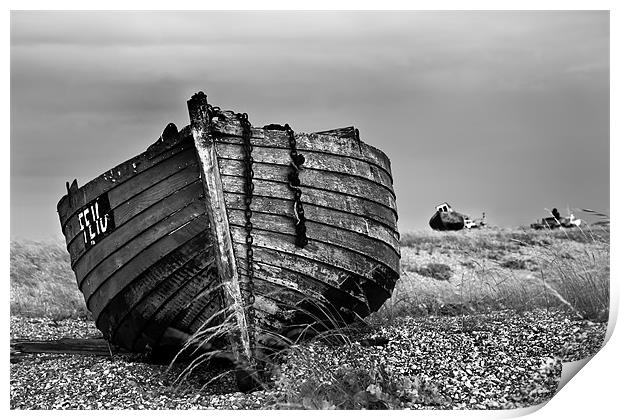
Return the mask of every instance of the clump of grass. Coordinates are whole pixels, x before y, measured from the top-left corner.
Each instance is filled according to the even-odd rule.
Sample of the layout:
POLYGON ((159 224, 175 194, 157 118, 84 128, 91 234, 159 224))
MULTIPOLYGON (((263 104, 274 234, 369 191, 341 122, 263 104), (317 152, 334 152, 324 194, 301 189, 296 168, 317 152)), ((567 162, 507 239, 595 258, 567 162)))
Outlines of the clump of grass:
POLYGON ((609 264, 609 243, 599 243, 597 247, 587 248, 571 254, 571 258, 567 258, 564 252, 557 249, 549 249, 540 254, 545 263, 546 269, 541 270, 541 276, 545 287, 554 300, 559 301, 564 308, 580 318, 600 322, 607 322, 609 314, 610 273, 609 264))
POLYGON ((485 257, 488 259, 492 260, 499 261, 503 258, 505 254, 502 252, 486 251, 486 253, 485 257))
POLYGON ((437 280, 445 281, 449 280, 452 275, 452 270, 448 265, 440 263, 430 263, 426 265, 414 269, 414 271, 423 276, 436 279, 437 280))
MULTIPOLYGON (((274 386, 274 371, 278 371, 278 363, 285 357, 293 346, 305 341, 315 341, 329 346, 351 344, 349 337, 360 327, 348 325, 350 321, 345 321, 341 312, 323 298, 304 297, 301 301, 289 306, 283 303, 287 300, 280 299, 280 308, 291 313, 291 324, 279 331, 267 331, 253 326, 248 332, 251 356, 245 353, 245 342, 236 317, 237 313, 247 313, 247 308, 242 310, 237 306, 221 309, 215 313, 186 341, 184 346, 173 359, 171 364, 178 360, 189 360, 189 364, 183 369, 177 380, 177 385, 203 367, 213 365, 228 366, 217 375, 203 385, 205 387, 225 377, 234 376, 239 390, 246 392, 258 389, 268 389, 274 386), (231 347, 231 338, 235 345, 231 347)), ((223 283, 204 293, 222 293, 223 283)), ((277 300, 278 291, 274 291, 268 296, 277 300)))
MULTIPOLYGON (((280 404, 290 407, 295 407, 307 409, 361 409, 381 406, 385 403, 379 398, 367 391, 372 385, 376 386, 370 372, 363 368, 340 367, 329 374, 329 380, 325 380, 315 373, 298 383, 298 379, 289 377, 285 375, 279 377, 276 382, 278 387, 285 391, 285 397, 280 404)), ((313 369, 321 369, 318 365, 313 369)))
POLYGON ((531 266, 535 266, 535 262, 529 259, 509 258, 501 262, 500 266, 513 270, 528 270, 531 266))
MULTIPOLYGON (((339 366, 335 369, 309 357, 306 352, 294 347, 288 355, 288 369, 279 376, 275 384, 282 393, 281 401, 277 402, 276 407, 311 409, 397 409, 417 404, 444 406, 450 403, 450 399, 442 394, 434 383, 415 376, 410 377, 392 370, 380 361, 372 360, 339 366), (294 372, 291 366, 299 367, 304 373, 294 372)), ((347 358, 348 361, 356 358, 347 358)))

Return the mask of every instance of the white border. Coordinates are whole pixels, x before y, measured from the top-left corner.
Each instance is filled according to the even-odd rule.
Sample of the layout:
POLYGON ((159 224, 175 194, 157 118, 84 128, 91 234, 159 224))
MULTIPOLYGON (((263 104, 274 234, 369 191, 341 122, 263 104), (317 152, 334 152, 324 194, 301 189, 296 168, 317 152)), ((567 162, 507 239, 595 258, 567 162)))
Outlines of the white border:
MULTIPOLYGON (((235 0, 211 2, 178 0, 174 2, 151 1, 147 2, 110 0, 104 3, 89 4, 89 9, 106 10, 134 10, 139 9, 162 10, 192 9, 235 10, 249 9, 270 10, 333 10, 344 9, 377 10, 379 5, 382 9, 459 10, 611 10, 611 45, 617 47, 617 9, 612 1, 534 1, 530 0, 512 1, 447 1, 433 2, 384 0, 380 2, 351 2, 336 0, 319 0, 298 2, 270 1, 256 2, 235 0)), ((619 370, 617 357, 620 353, 617 337, 613 336, 604 348, 545 407, 531 414, 528 418, 546 418, 557 417, 565 419, 601 418, 611 418, 611 413, 617 412, 616 400, 617 396, 616 386, 619 370)), ((2 155, 3 165, 2 190, 4 197, 9 197, 10 155, 9 151, 10 125, 10 88, 9 65, 4 65, 3 70, 4 74, 5 111, 3 115, 6 150, 2 155)), ((512 417, 520 413, 513 411, 482 412, 478 411, 454 412, 438 412, 425 411, 416 413, 402 412, 390 412, 390 416, 416 416, 450 418, 483 418, 512 417)), ((25 10, 48 9, 51 3, 43 1, 9 1, 4 17, 4 57, 10 57, 10 9, 25 10)), ((181 414, 199 418, 206 416, 249 417, 275 416, 308 418, 317 414, 310 412, 273 412, 251 411, 235 413, 229 412, 182 412, 181 414)), ((7 300, 9 289, 9 242, 9 205, 1 206, 0 228, 4 239, 1 252, 5 277, 5 296, 7 300)), ((614 277, 617 259, 614 245, 612 249, 612 301, 611 324, 615 325, 618 307, 618 282, 614 277)), ((46 415, 62 417, 84 416, 84 412, 21 412, 11 411, 10 416, 25 417, 46 415)), ((88 413, 92 417, 122 416, 151 416, 155 413, 137 412, 114 412, 100 411, 88 413)), ((611 120, 610 159, 617 156, 617 121, 611 120)), ((85 3, 75 1, 57 1, 53 3, 54 9, 84 9, 85 3)), ((611 116, 617 115, 616 102, 617 89, 612 76, 611 116)), ((4 383, 5 406, 8 411, 9 394, 8 366, 4 383)), ((617 55, 611 47, 611 74, 617 71, 617 55)), ((4 348, 8 350, 8 322, 4 322, 2 336, 6 340, 4 348)), ((618 170, 611 164, 611 185, 616 185, 618 170)), ((354 412, 347 415, 376 417, 378 412, 354 412)), ((611 215, 617 207, 617 197, 611 195, 611 215)), ((342 412, 322 412, 321 416, 343 416, 342 412)), ((612 242, 616 244, 616 233, 612 230, 612 242)), ((157 416, 165 416, 166 412, 158 412, 157 416)), ((5 313, 8 319, 8 304, 5 313)))

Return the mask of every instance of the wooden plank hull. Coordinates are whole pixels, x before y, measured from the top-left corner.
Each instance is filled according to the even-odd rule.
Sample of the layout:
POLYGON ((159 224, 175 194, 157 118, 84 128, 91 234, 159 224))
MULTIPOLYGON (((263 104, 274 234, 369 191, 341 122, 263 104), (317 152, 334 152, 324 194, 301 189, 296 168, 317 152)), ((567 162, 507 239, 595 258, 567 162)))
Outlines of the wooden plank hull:
POLYGON ((78 189, 75 180, 57 206, 77 283, 100 330, 110 342, 134 352, 166 345, 181 346, 188 338, 216 328, 231 317, 230 307, 238 305, 232 318, 259 343, 275 333, 285 335, 301 323, 347 323, 377 310, 391 294, 399 275, 400 253, 396 206, 389 161, 384 154, 360 141, 353 127, 312 134, 295 134, 298 152, 306 158, 299 175, 306 220, 308 244, 303 248, 296 245, 294 194, 289 185, 290 151, 288 133, 277 129, 250 128, 253 161, 252 228, 252 276, 250 280, 247 257, 245 153, 239 115, 229 111, 209 114, 197 130, 195 122, 179 132, 169 128, 146 152, 118 166, 78 189), (225 255, 222 241, 229 242, 229 260, 225 255))

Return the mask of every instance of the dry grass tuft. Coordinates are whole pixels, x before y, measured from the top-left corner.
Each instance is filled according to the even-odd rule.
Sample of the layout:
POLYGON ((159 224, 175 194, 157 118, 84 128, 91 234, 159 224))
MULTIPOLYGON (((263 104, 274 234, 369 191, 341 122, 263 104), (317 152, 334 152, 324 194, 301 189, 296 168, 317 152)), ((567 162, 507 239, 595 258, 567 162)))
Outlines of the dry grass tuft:
POLYGON ((90 315, 85 306, 84 299, 76 285, 75 276, 70 266, 69 256, 63 244, 56 242, 11 241, 10 258, 10 281, 11 285, 10 310, 13 315, 36 317, 47 316, 58 320, 69 318, 86 318, 90 315))
POLYGON ((609 308, 609 231, 605 229, 564 229, 538 231, 523 228, 519 229, 484 229, 473 231, 447 232, 424 232, 404 234, 402 244, 401 279, 391 298, 371 319, 378 323, 385 323, 402 316, 414 316, 486 312, 494 310, 513 309, 521 311, 543 308, 560 308, 576 318, 602 322, 607 320, 609 308), (430 275, 419 267, 446 266, 453 273, 448 282, 444 277, 430 275))
POLYGON ((420 267, 416 268, 413 270, 422 276, 432 278, 438 280, 449 280, 452 275, 452 270, 448 265, 440 263, 430 263, 420 267))

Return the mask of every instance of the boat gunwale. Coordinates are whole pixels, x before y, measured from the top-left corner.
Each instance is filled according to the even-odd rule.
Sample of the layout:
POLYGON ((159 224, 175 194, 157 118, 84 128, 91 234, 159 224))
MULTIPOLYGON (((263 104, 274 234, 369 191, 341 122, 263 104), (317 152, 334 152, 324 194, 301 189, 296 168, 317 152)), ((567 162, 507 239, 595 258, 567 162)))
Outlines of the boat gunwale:
MULTIPOLYGON (((179 135, 171 142, 164 141, 161 137, 149 146, 145 151, 123 162, 104 172, 80 187, 76 193, 64 194, 57 204, 57 212, 63 216, 62 227, 63 233, 68 220, 72 217, 86 204, 104 193, 107 193, 132 178, 186 150, 194 147, 192 142, 191 125, 186 125, 179 131, 179 135), (61 208, 69 197, 91 187, 108 173, 117 171, 121 168, 134 163, 139 160, 145 159, 148 161, 152 161, 186 141, 185 147, 181 147, 172 155, 150 166, 143 171, 137 172, 117 183, 80 205, 73 206, 70 202, 66 208, 61 208)), ((393 188, 393 178, 390 161, 386 154, 379 149, 360 140, 353 140, 357 143, 363 145, 379 155, 388 163, 386 168, 361 156, 352 156, 313 149, 298 147, 298 151, 304 151, 330 155, 352 159, 374 166, 387 174, 392 184, 391 193, 395 195, 393 188)), ((212 132, 228 137, 240 138, 239 135, 223 131, 217 130, 218 123, 214 122, 211 127, 212 132)), ((295 135, 318 136, 322 138, 349 139, 348 137, 340 137, 333 135, 300 132, 295 135)), ((279 130, 268 130, 252 126, 252 138, 260 139, 266 137, 254 136, 254 133, 277 132, 279 130)), ((221 137, 216 135, 216 141, 226 143, 221 141, 221 137)), ((272 146, 257 146, 268 148, 279 148, 272 146)), ((389 189, 386 185, 377 183, 383 187, 389 189)), ((232 113, 232 111, 223 111, 227 113, 232 113)))
MULTIPOLYGON (((98 197, 115 189, 132 179, 152 169, 165 162, 178 156, 178 155, 191 149, 194 145, 188 144, 178 148, 174 153, 157 162, 143 170, 138 172, 134 172, 129 176, 120 182, 116 183, 94 197, 80 205, 73 206, 69 203, 68 208, 61 210, 65 212, 64 220, 61 220, 61 228, 63 233, 71 218, 77 214, 85 205, 98 197)), ((79 194, 87 188, 92 186, 101 179, 108 173, 112 171, 117 171, 119 167, 131 164, 146 157, 148 150, 128 160, 101 174, 87 183, 78 188, 77 193, 65 194, 59 201, 57 207, 57 212, 62 216, 60 206, 65 201, 71 196, 79 194)), ((185 140, 180 140, 172 146, 162 151, 156 155, 146 159, 153 160, 167 152, 171 151, 185 140)), ((173 175, 184 169, 194 165, 189 165, 170 175, 173 175)))
MULTIPOLYGON (((237 130, 241 131, 241 125, 237 113, 231 110, 222 110, 218 112, 224 115, 225 121, 215 120, 212 121, 211 132, 238 137, 237 130), (226 130, 227 126, 231 128, 235 127, 235 135, 226 130), (235 122, 234 126, 226 124, 229 120, 234 118, 235 122)), ((368 151, 378 156, 387 163, 386 168, 382 168, 389 174, 393 184, 393 178, 391 174, 391 162, 387 154, 378 148, 365 142, 359 138, 353 140, 360 146, 362 146, 368 149, 368 151)), ((311 136, 317 136, 331 138, 336 138, 340 140, 345 139, 349 139, 350 137, 325 134, 325 132, 350 128, 355 126, 348 126, 329 130, 322 130, 318 132, 295 132, 295 136, 301 135, 310 137, 311 136)), ((275 132, 282 132, 279 130, 271 130, 252 126, 252 137, 255 138, 254 133, 275 132)), ((298 144, 298 150, 304 150, 303 148, 299 148, 298 144)))
MULTIPOLYGON (((384 160, 388 165, 383 166, 364 155, 356 156, 347 155, 343 153, 337 153, 324 150, 308 148, 301 145, 297 144, 297 148, 298 152, 311 152, 353 159, 371 165, 384 172, 389 178, 393 185, 393 176, 391 172, 391 165, 388 157, 381 150, 367 144, 360 140, 355 140, 348 137, 341 137, 333 135, 321 134, 314 132, 309 133, 303 132, 296 132, 295 136, 303 136, 308 138, 317 137, 324 140, 331 139, 336 139, 340 141, 345 140, 349 140, 360 146, 367 147, 373 153, 377 154, 381 158, 376 161, 384 160)), ((238 138, 242 138, 241 133, 219 130, 217 128, 217 122, 212 128, 212 132, 215 133, 215 138, 217 142, 228 137, 238 138)), ((269 137, 264 133, 282 133, 281 131, 264 129, 259 127, 252 127, 251 132, 252 132, 251 139, 262 140, 269 137)), ((262 145, 253 145, 256 147, 287 149, 286 147, 282 147, 262 145)), ((239 132, 242 129, 238 128, 239 132)))
MULTIPOLYGON (((385 188, 390 188, 393 194, 393 180, 391 172, 374 162, 354 156, 348 156, 327 151, 306 148, 298 146, 296 151, 301 152, 318 154, 338 158, 343 158, 356 161, 374 167, 389 177, 390 185, 380 183, 373 179, 366 176, 322 169, 310 168, 318 171, 333 172, 362 178, 376 183, 385 188)), ((240 142, 223 141, 224 139, 235 138, 241 139, 241 137, 228 134, 228 135, 216 137, 216 144, 233 145, 241 145, 240 142)), ((270 149, 290 151, 290 147, 286 147, 267 145, 255 145, 254 143, 253 148, 270 149)), ((262 163, 276 165, 282 165, 277 163, 255 161, 262 163)), ((261 139, 261 137, 252 137, 252 139, 261 139)), ((237 161, 241 159, 233 159, 237 161)), ((227 159, 232 160, 229 158, 222 158, 227 159)))

